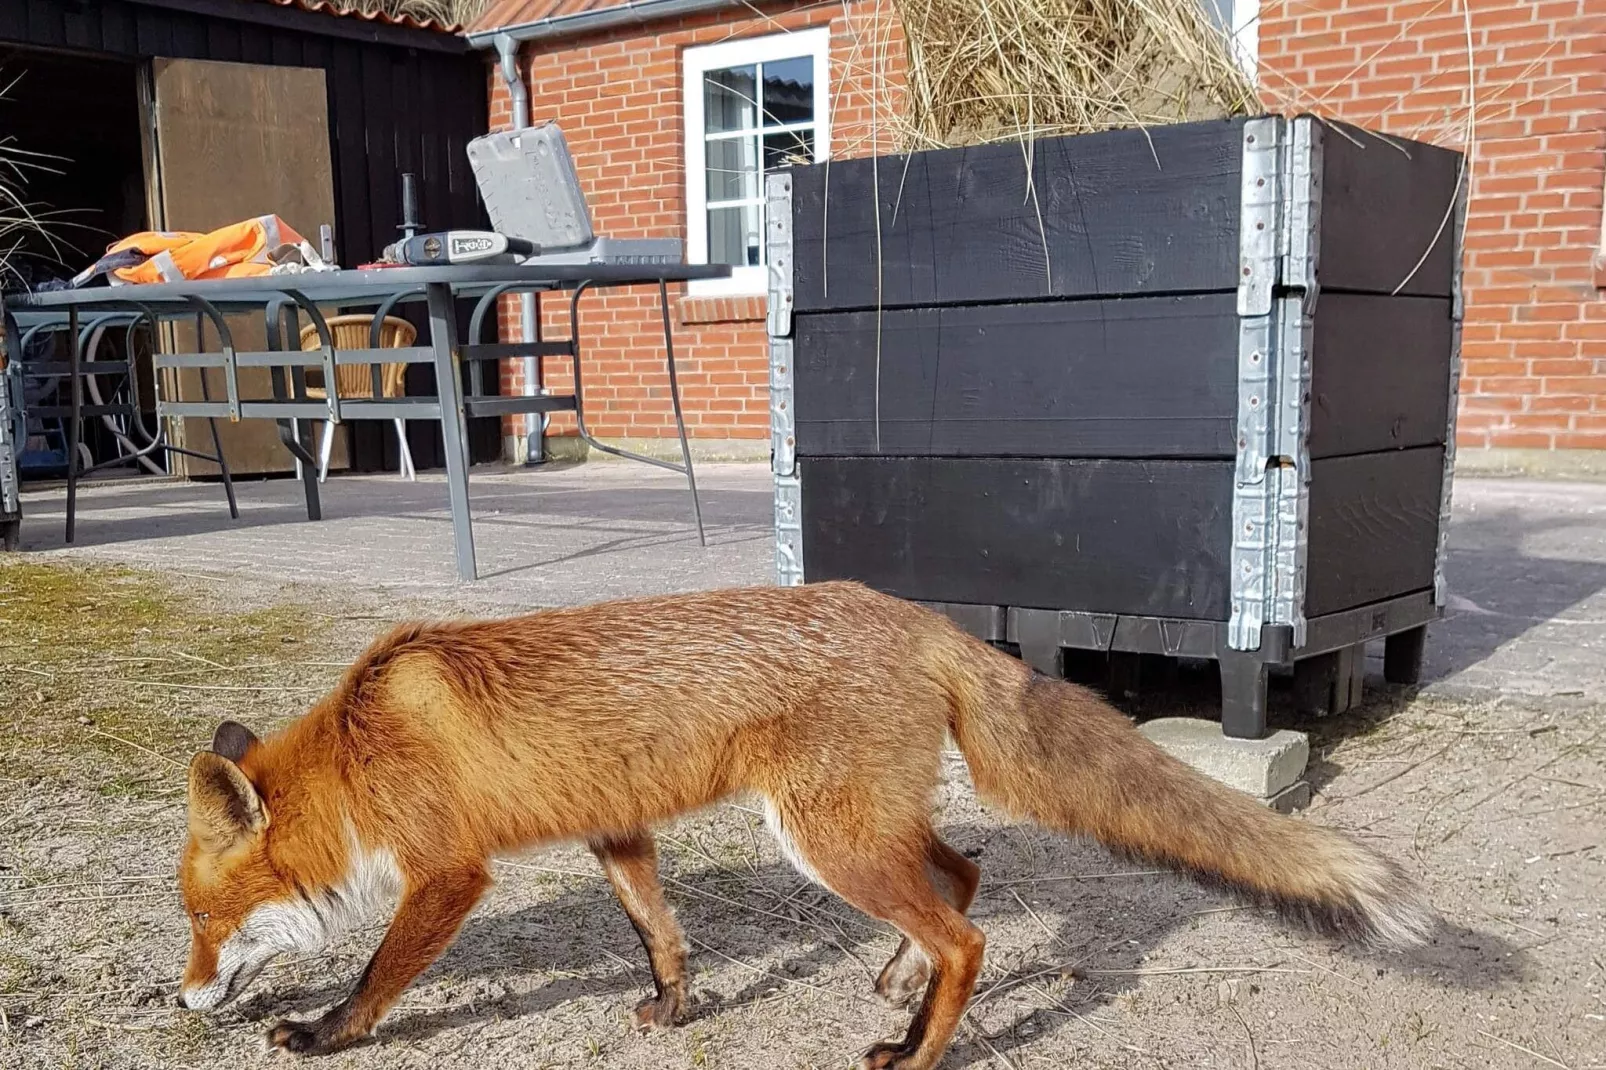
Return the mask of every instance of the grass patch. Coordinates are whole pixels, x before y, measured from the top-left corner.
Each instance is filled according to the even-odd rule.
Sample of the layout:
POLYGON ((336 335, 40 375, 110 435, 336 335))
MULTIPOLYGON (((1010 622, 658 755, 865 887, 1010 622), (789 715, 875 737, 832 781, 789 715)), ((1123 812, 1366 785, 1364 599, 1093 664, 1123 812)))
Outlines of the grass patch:
POLYGON ((0 797, 68 781, 109 798, 139 798, 165 794, 178 784, 189 753, 206 744, 217 721, 231 716, 265 728, 302 711, 338 677, 338 665, 311 664, 330 622, 293 605, 227 613, 207 604, 199 592, 180 590, 158 575, 121 567, 44 564, 23 561, 0 564, 0 699, 12 722, 0 745, 0 763, 10 774, 0 781, 0 797))

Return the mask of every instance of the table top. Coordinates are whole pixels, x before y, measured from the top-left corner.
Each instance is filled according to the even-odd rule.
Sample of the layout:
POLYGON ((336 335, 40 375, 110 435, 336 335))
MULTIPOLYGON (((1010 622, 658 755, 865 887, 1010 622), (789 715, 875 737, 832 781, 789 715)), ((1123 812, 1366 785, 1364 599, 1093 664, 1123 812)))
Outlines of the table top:
POLYGON ((448 284, 456 296, 475 296, 508 283, 565 290, 583 284, 605 287, 722 278, 731 274, 728 265, 591 263, 587 264, 550 264, 454 265, 342 270, 139 285, 104 286, 8 295, 5 306, 15 312, 122 310, 138 305, 157 311, 194 311, 190 298, 202 298, 221 308, 261 307, 291 291, 314 303, 378 304, 399 292, 422 291, 429 285, 448 284))

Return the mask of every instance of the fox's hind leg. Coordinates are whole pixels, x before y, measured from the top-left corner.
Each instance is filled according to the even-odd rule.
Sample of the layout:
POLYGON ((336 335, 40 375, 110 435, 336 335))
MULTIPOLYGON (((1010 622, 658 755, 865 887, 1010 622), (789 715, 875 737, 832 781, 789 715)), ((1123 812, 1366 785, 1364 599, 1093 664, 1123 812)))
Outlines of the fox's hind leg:
POLYGON ((875 799, 857 795, 851 798, 774 799, 772 824, 801 869, 860 910, 897 927, 930 963, 930 983, 902 1041, 874 1045, 862 1058, 861 1070, 931 1070, 942 1057, 971 995, 982 963, 985 936, 943 895, 928 864, 935 836, 924 820, 899 813, 896 807, 881 808, 875 799))
MULTIPOLYGON (((967 912, 975 896, 980 878, 980 869, 975 863, 939 839, 933 837, 928 853, 927 868, 933 884, 947 902, 963 915, 967 912)), ((881 972, 875 984, 875 993, 890 1005, 899 1006, 908 1002, 925 988, 930 978, 930 963, 920 949, 905 935, 896 951, 881 972)))
POLYGON ((655 843, 647 832, 590 843, 591 850, 597 856, 649 957, 656 994, 636 1007, 635 1020, 640 1027, 679 1025, 683 1018, 686 1001, 686 948, 683 934, 663 894, 658 876, 655 843))

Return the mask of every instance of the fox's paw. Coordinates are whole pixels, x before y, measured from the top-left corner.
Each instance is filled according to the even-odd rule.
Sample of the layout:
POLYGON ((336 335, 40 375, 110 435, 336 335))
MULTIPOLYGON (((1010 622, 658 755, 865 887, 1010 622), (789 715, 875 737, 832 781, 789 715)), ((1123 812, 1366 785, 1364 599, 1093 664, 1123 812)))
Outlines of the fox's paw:
POLYGON ((878 1043, 870 1048, 859 1062, 859 1070, 894 1070, 903 1064, 910 1051, 903 1045, 898 1043, 878 1043))
POLYGON ((673 1027, 682 1024, 685 1017, 683 1000, 680 994, 675 992, 667 992, 663 995, 645 1000, 636 1007, 633 1015, 638 1028, 644 1030, 673 1027))
POLYGON ((348 1046, 352 1041, 339 1039, 333 1030, 324 1028, 316 1022, 281 1021, 268 1031, 266 1041, 270 1050, 280 1050, 300 1055, 318 1055, 329 1054, 348 1046))

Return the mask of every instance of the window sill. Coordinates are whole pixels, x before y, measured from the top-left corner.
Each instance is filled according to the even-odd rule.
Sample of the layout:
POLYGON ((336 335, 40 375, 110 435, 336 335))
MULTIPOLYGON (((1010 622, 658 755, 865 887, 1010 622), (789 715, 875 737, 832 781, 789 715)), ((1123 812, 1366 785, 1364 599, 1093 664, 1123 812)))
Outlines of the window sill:
POLYGON ((762 294, 714 296, 689 295, 681 298, 678 307, 679 322, 683 325, 758 322, 765 320, 767 313, 767 296, 762 294))

